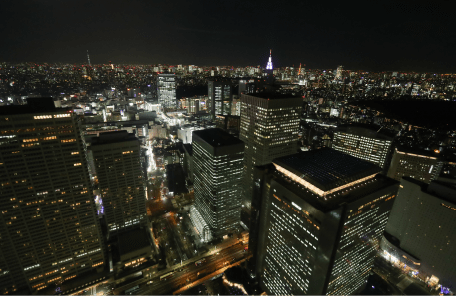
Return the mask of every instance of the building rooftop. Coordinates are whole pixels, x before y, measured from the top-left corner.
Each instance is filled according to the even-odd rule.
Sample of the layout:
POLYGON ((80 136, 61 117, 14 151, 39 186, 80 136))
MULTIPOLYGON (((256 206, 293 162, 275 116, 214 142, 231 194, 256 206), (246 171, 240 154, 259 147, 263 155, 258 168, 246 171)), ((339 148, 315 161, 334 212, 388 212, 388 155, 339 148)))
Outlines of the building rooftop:
POLYGON ((116 131, 103 133, 100 133, 99 137, 95 137, 91 139, 91 145, 93 146, 106 144, 130 141, 138 141, 138 138, 135 137, 135 135, 124 130, 120 131, 116 131))
POLYGON ((397 146, 396 149, 399 153, 404 153, 421 156, 425 156, 433 158, 440 159, 442 158, 439 153, 441 152, 439 150, 436 154, 436 152, 431 150, 415 149, 409 147, 403 146, 397 146))
POLYGON ((339 126, 336 130, 336 132, 340 132, 358 135, 371 138, 375 138, 392 141, 395 135, 395 134, 389 131, 383 129, 376 126, 365 124, 352 124, 348 125, 343 125, 339 126))
POLYGON ((182 167, 180 163, 176 163, 174 164, 170 164, 166 165, 166 171, 168 182, 167 181, 168 185, 169 192, 173 192, 176 196, 177 195, 185 193, 188 193, 185 180, 185 174, 182 167))
POLYGON ((9 115, 26 114, 30 114, 44 112, 55 112, 60 110, 63 111, 70 111, 70 108, 56 108, 54 104, 54 98, 45 97, 43 98, 27 98, 27 105, 14 105, 0 106, 0 115, 9 115))
POLYGON ((259 93, 249 94, 245 94, 243 95, 256 97, 260 98, 273 100, 278 99, 285 99, 302 98, 299 96, 295 96, 288 94, 284 94, 273 92, 263 92, 259 93))
POLYGON ((151 245, 147 231, 144 229, 138 228, 136 229, 130 230, 122 233, 118 235, 118 240, 119 254, 122 255, 141 249, 146 247, 150 247, 151 245))
POLYGON ((193 132, 193 140, 197 136, 212 147, 227 146, 242 144, 244 143, 237 138, 231 135, 227 132, 221 129, 217 128, 210 128, 212 129, 199 130, 193 132))
POLYGON ((381 172, 381 168, 371 163, 332 149, 319 149, 317 150, 309 151, 283 157, 273 160, 273 164, 282 168, 303 180, 302 184, 308 184, 309 189, 320 195, 324 195, 340 187, 381 172))
POLYGON ((192 146, 191 144, 183 144, 183 146, 186 152, 191 156, 193 155, 192 146))

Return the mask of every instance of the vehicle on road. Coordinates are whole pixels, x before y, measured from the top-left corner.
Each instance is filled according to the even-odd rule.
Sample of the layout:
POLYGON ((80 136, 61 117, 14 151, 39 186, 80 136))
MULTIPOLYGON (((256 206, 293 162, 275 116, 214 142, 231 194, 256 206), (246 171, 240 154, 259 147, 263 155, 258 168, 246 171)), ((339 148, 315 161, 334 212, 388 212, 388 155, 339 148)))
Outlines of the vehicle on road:
POLYGON ((170 272, 164 275, 160 276, 160 281, 165 280, 166 280, 171 277, 173 276, 173 272, 170 272))
POLYGON ((152 284, 154 282, 152 281, 148 281, 147 284, 148 285, 152 284))
POLYGON ((195 261, 195 266, 199 266, 200 265, 206 261, 206 259, 202 259, 200 260, 196 262, 195 261))
POLYGON ((125 291, 125 295, 132 295, 132 293, 139 289, 139 285, 137 285, 133 287, 126 290, 125 291))

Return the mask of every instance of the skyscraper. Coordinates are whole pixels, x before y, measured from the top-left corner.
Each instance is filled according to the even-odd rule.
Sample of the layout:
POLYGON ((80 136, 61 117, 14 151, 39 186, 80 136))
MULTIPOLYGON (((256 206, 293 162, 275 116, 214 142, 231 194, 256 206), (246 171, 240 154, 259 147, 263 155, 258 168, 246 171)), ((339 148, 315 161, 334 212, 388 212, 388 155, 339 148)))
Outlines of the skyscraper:
POLYGON ((240 221, 241 199, 241 187, 243 168, 244 143, 221 129, 214 128, 204 130, 194 131, 192 147, 193 153, 194 184, 195 200, 195 206, 198 211, 209 227, 214 236, 223 236, 236 229, 239 225, 240 221))
POLYGON ((347 295, 355 293, 364 283, 369 274, 378 244, 387 221, 388 215, 398 188, 398 182, 378 174, 382 169, 370 163, 332 149, 320 149, 275 159, 272 164, 255 168, 255 200, 259 200, 261 206, 258 236, 256 243, 249 245, 256 258, 256 273, 260 275, 260 283, 268 294, 311 294, 315 295, 330 294, 347 295))
POLYGON ((428 151, 415 151, 402 147, 398 147, 394 151, 388 173, 389 177, 400 181, 402 177, 410 177, 423 182, 428 183, 438 178, 443 166, 443 161, 435 153, 428 151))
POLYGON ((157 89, 158 103, 164 108, 174 108, 177 106, 176 93, 176 87, 175 74, 162 73, 158 75, 157 80, 157 89))
POLYGON ((28 99, 28 105, 0 107, 0 207, 2 214, 0 218, 0 294, 20 293, 24 289, 34 292, 76 277, 96 268, 102 269, 105 261, 100 226, 97 216, 89 175, 85 159, 84 146, 77 123, 77 118, 70 109, 56 109, 51 98, 28 99))
POLYGON ((122 231, 145 224, 146 214, 145 197, 144 178, 140 162, 140 145, 138 140, 134 135, 124 131, 103 133, 99 137, 93 138, 89 151, 89 161, 95 172, 96 182, 99 187, 104 208, 104 213, 108 229, 108 233, 110 236, 122 231))
POLYGON ((333 149, 344 152, 355 157, 368 161, 377 165, 386 170, 388 166, 387 159, 391 151, 391 146, 393 138, 367 126, 342 126, 335 129, 332 147, 333 149))
POLYGON ((270 163, 276 158, 296 153, 298 139, 299 123, 302 106, 302 99, 299 97, 292 97, 284 95, 265 93, 250 95, 241 94, 241 111, 240 138, 245 144, 243 195, 243 199, 242 203, 243 207, 242 222, 248 227, 250 227, 251 201, 253 189, 253 167, 270 163))
POLYGON ((233 83, 229 80, 218 78, 208 81, 208 100, 210 103, 210 111, 212 120, 215 120, 215 115, 231 115, 232 111, 233 97, 234 88, 233 83))
POLYGON ((433 180, 430 184, 407 177, 401 179, 397 198, 391 211, 381 244, 382 254, 387 260, 398 266, 403 270, 414 273, 420 278, 432 285, 440 284, 446 287, 454 287, 456 280, 456 258, 453 245, 456 240, 456 189, 453 184, 447 184, 433 180))

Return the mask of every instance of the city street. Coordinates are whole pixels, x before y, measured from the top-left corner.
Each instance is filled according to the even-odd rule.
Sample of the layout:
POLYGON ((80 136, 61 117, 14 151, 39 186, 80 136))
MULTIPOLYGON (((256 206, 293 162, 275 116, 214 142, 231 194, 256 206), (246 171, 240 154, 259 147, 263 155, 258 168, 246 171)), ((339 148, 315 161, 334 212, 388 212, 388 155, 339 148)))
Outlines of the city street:
MULTIPOLYGON (((181 268, 179 267, 175 268, 172 277, 161 281, 159 276, 144 281, 143 283, 139 284, 139 289, 132 293, 138 295, 153 295, 170 294, 180 288, 219 269, 227 266, 243 258, 246 254, 244 251, 244 246, 241 244, 237 244, 205 258, 205 262, 196 266, 196 263, 189 263, 181 268), (150 284, 146 284, 149 280, 154 281, 150 284)), ((124 294, 125 289, 126 288, 113 290, 115 295, 124 294)))

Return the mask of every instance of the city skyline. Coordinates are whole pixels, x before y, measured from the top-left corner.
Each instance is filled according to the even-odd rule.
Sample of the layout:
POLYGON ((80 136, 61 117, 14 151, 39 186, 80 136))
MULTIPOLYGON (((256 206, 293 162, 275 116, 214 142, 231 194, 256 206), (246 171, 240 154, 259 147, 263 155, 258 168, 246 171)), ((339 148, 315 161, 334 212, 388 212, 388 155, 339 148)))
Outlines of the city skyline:
POLYGON ((441 26, 452 16, 445 4, 416 4, 412 7, 398 3, 388 2, 372 7, 351 6, 341 3, 326 5, 293 1, 279 4, 272 1, 261 2, 205 3, 198 5, 186 2, 158 3, 135 1, 124 3, 116 1, 78 2, 60 3, 56 1, 10 1, 2 3, 3 11, 9 11, 1 21, 0 32, 6 41, 0 50, 0 55, 5 62, 47 62, 86 63, 88 49, 92 64, 108 63, 159 64, 233 65, 237 66, 262 65, 272 48, 275 67, 297 66, 301 63, 309 68, 333 68, 341 64, 350 69, 362 69, 368 71, 406 71, 451 72, 454 68, 451 64, 451 26, 441 26))
POLYGON ((447 2, 378 3, 279 1, 108 1, 8 0, 1 2, 0 95, 0 293, 11 295, 287 295, 454 295, 456 258, 453 245, 456 235, 456 74, 453 62, 453 11, 447 2))

